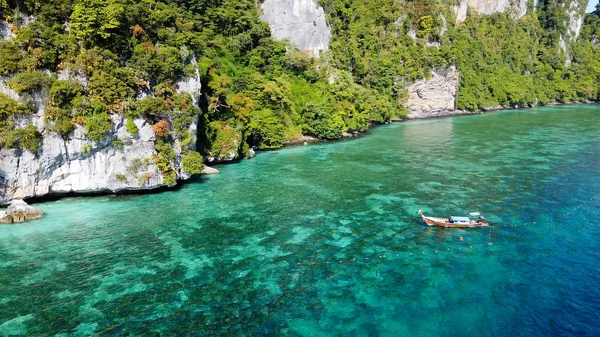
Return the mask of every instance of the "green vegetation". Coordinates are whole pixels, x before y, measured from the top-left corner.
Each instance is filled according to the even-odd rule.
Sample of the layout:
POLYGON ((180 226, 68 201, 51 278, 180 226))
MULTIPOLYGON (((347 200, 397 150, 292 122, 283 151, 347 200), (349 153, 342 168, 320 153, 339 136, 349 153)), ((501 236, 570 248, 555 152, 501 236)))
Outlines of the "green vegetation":
POLYGON ((52 79, 42 72, 40 71, 26 71, 28 72, 19 73, 17 74, 7 82, 8 86, 12 88, 16 92, 20 94, 30 94, 32 95, 40 91, 49 89, 52 82, 52 79))
POLYGON ((202 173, 204 168, 203 159, 201 155, 197 152, 190 152, 182 158, 182 169, 188 173, 196 175, 202 173))
POLYGON ((89 139, 93 141, 99 141, 103 140, 112 129, 112 121, 107 113, 105 106, 103 104, 93 103, 92 107, 89 109, 84 117, 85 119, 85 129, 88 134, 89 139))
POLYGON ((91 153, 92 148, 91 144, 84 144, 81 151, 83 156, 86 157, 90 155, 91 153))
POLYGON ((30 116, 41 102, 45 104, 47 129, 69 139, 78 125, 85 129, 91 141, 104 141, 112 128, 111 114, 123 114, 128 132, 135 136, 139 131, 132 119, 142 118, 155 127, 157 155, 152 159, 168 184, 176 183, 173 146, 178 139, 187 166, 199 157, 188 150, 198 137, 201 154, 215 157, 246 156, 249 147, 278 148, 304 134, 326 139, 339 139, 344 132, 364 131, 373 123, 381 123, 406 114, 407 84, 417 79, 430 76, 432 70, 457 65, 461 75, 456 108, 473 110, 496 105, 523 106, 554 101, 595 100, 600 99, 600 9, 586 17, 579 40, 570 43, 566 24, 566 8, 560 3, 545 1, 518 21, 501 12, 490 16, 470 14, 466 21, 456 27, 450 6, 454 1, 320 0, 333 33, 329 51, 317 61, 295 47, 273 40, 267 24, 259 20, 255 0, 143 0, 99 0, 77 1, 2 1, 1 17, 9 21, 17 38, 0 42, 0 76, 11 77, 6 84, 21 95, 24 105, 0 94, 0 147, 23 147, 33 151, 38 137, 29 126, 17 132, 16 121, 30 116), (196 75, 196 64, 202 79, 202 95, 197 105, 189 94, 178 92, 177 81, 196 75), (32 14, 37 20, 26 25, 18 18, 32 14), (199 132, 189 126, 199 117, 199 132), (560 47, 561 37, 566 40, 564 52, 560 47))
POLYGON ((222 158, 229 157, 232 152, 236 158, 238 155, 238 150, 242 142, 242 132, 241 127, 235 127, 236 123, 234 119, 229 121, 216 121, 210 122, 207 128, 207 136, 210 146, 207 150, 208 155, 217 158, 222 158))
POLYGON ((128 181, 127 177, 125 175, 121 174, 116 174, 116 179, 124 183, 127 183, 128 181))
POLYGON ((531 7, 527 15, 517 21, 504 13, 497 13, 490 16, 480 15, 472 11, 466 21, 455 27, 451 23, 450 2, 419 1, 404 3, 381 0, 320 0, 333 24, 334 34, 331 44, 334 65, 340 69, 351 69, 353 81, 402 102, 404 98, 401 89, 405 82, 428 76, 431 69, 443 68, 456 63, 460 71, 460 85, 457 100, 457 108, 471 110, 498 105, 511 106, 523 106, 553 101, 598 100, 600 85, 600 49, 597 37, 599 11, 587 16, 580 40, 570 43, 567 30, 568 15, 562 3, 540 2, 537 12, 531 7), (567 40, 565 53, 559 48, 561 36, 567 40), (441 34, 444 23, 438 13, 446 14, 445 34, 441 34), (415 31, 416 40, 409 36, 411 29, 415 31), (568 56, 572 57, 572 63, 566 67, 568 56))
POLYGON ((598 46, 589 41, 582 40, 574 44, 571 53, 573 59, 570 66, 566 67, 566 58, 553 38, 555 32, 541 29, 541 22, 534 14, 523 18, 516 24, 508 15, 496 14, 490 17, 480 16, 469 18, 458 30, 451 33, 461 71, 461 80, 457 107, 463 109, 475 109, 482 107, 501 105, 506 106, 526 106, 540 102, 544 104, 554 101, 566 102, 571 101, 595 100, 599 98, 600 59, 598 46))
POLYGON ((148 167, 148 161, 144 161, 138 158, 133 158, 135 159, 132 159, 127 167, 127 172, 131 174, 131 175, 135 175, 139 173, 139 172, 146 171, 148 167))
POLYGON ((127 119, 125 123, 126 127, 128 131, 131 135, 136 136, 139 132, 137 125, 134 123, 132 119, 127 119))
POLYGON ((33 125, 30 124, 25 127, 17 130, 19 138, 20 145, 25 149, 30 152, 34 154, 38 151, 40 143, 42 140, 42 136, 33 125))
POLYGON ((35 154, 39 148, 39 144, 42 139, 42 136, 33 125, 29 124, 22 128, 17 128, 17 123, 20 118, 28 117, 29 113, 27 107, 15 100, 3 94, 0 94, 0 148, 4 147, 13 148, 20 147, 30 152, 35 154))

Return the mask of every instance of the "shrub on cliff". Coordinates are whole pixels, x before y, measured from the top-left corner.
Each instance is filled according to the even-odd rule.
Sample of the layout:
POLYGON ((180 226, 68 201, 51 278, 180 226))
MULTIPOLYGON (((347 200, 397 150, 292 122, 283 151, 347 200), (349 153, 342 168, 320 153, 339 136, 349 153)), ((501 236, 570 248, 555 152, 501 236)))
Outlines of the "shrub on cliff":
POLYGON ((157 138, 158 137, 165 137, 169 135, 169 124, 164 120, 160 120, 160 121, 153 125, 152 128, 157 138))
POLYGON ((53 83, 50 89, 50 103, 54 106, 62 108, 70 108, 74 99, 78 96, 82 94, 82 87, 78 82, 74 81, 58 80, 53 83))
POLYGON ((118 68, 114 71, 119 77, 103 71, 96 72, 89 80, 88 91, 91 96, 98 99, 103 103, 107 105, 110 110, 118 112, 122 112, 122 108, 121 103, 126 99, 134 96, 135 91, 131 88, 136 85, 130 69, 120 69, 118 68))
POLYGON ((18 45, 10 41, 0 41, 0 76, 8 76, 20 70, 21 51, 19 50, 18 45))
POLYGON ((75 125, 72 121, 71 119, 63 117, 56 119, 51 127, 50 130, 59 134, 65 139, 66 139, 69 134, 75 130, 75 125))
POLYGON ((27 107, 12 98, 0 93, 0 148, 5 147, 15 147, 18 141, 18 134, 15 130, 15 124, 20 115, 24 115, 28 113, 27 107))
POLYGON ((112 129, 112 121, 108 114, 103 105, 97 103, 93 105, 92 109, 87 111, 85 118, 85 128, 88 134, 89 139, 93 141, 99 141, 105 138, 112 129))
POLYGON ((196 175, 202 173, 204 168, 203 159, 201 155, 197 152, 190 152, 184 156, 182 160, 182 166, 183 170, 191 174, 196 175))
POLYGON ((154 97, 148 96, 140 100, 134 102, 131 108, 131 111, 128 112, 128 116, 133 117, 142 117, 150 121, 157 121, 161 116, 168 115, 168 113, 171 109, 165 99, 161 97, 154 97))
POLYGON ((129 133, 134 136, 138 134, 139 132, 139 130, 137 126, 132 119, 127 119, 125 123, 125 125, 129 133))
POLYGON ((33 94, 39 91, 47 90, 52 85, 53 79, 40 71, 28 71, 26 72, 20 73, 11 78, 7 83, 13 90, 20 94, 24 93, 33 94))
POLYGON ((18 115, 25 115, 28 111, 26 106, 4 94, 0 93, 0 123, 6 122, 8 118, 14 118, 18 115))

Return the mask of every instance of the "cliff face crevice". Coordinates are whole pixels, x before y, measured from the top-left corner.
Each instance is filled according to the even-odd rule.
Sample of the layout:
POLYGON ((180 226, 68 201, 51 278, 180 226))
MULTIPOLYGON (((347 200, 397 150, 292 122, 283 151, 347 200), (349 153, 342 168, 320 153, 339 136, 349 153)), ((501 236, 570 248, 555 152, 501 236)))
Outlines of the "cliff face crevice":
POLYGON ((328 50, 331 37, 331 28, 327 26, 324 9, 317 4, 315 0, 265 0, 261 6, 262 15, 261 19, 269 24, 273 37, 278 40, 288 40, 292 43, 297 45, 299 49, 311 53, 314 57, 319 57, 320 53, 328 50))

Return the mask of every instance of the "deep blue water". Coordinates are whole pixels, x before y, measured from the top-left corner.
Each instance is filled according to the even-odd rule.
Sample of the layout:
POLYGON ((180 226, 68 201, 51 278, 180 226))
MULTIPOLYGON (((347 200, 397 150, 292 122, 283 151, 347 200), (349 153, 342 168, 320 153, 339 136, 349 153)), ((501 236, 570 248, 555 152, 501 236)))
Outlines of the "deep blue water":
POLYGON ((260 153, 256 158, 220 167, 221 175, 200 178, 178 190, 143 196, 76 198, 38 204, 47 214, 42 220, 0 228, 0 336, 174 336, 497 336, 600 335, 600 108, 596 106, 567 106, 498 112, 482 115, 402 123, 373 129, 363 138, 260 153), (493 222, 493 228, 461 229, 427 228, 417 216, 418 209, 435 216, 460 215, 479 210, 493 222))

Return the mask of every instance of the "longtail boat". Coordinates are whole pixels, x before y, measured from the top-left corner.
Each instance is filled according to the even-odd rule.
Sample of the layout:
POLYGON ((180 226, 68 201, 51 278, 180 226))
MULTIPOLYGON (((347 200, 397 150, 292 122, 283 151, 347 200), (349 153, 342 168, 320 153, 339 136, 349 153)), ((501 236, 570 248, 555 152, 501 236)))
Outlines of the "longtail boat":
POLYGON ((470 213, 470 217, 464 217, 452 216, 448 218, 433 217, 425 216, 421 210, 419 210, 419 214, 424 222, 429 226, 436 226, 449 228, 450 227, 489 227, 489 221, 487 220, 478 213, 470 213), (474 219, 472 218, 477 217, 474 219))

